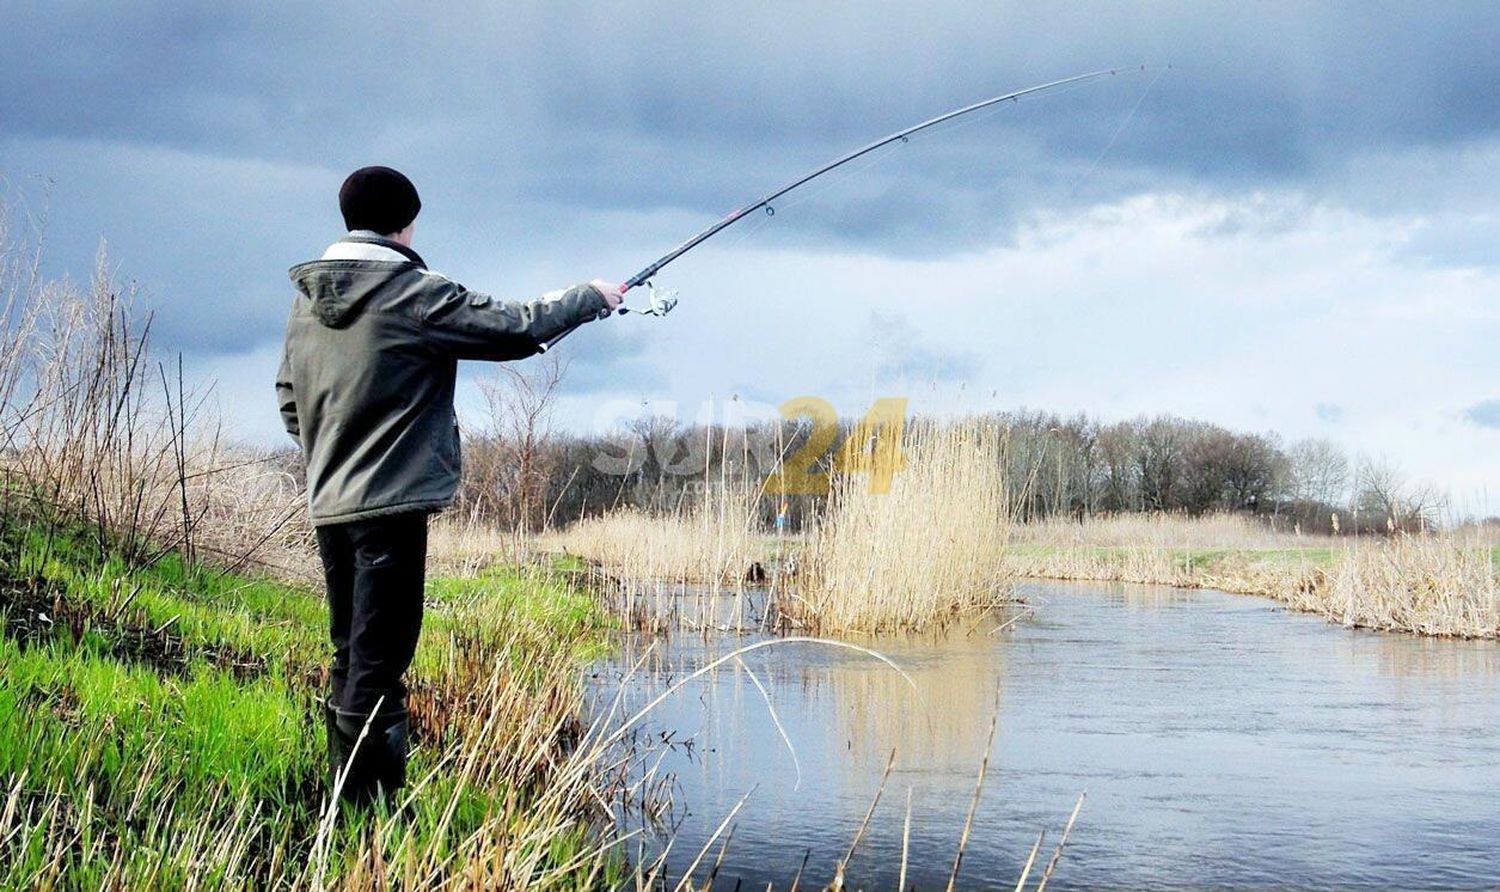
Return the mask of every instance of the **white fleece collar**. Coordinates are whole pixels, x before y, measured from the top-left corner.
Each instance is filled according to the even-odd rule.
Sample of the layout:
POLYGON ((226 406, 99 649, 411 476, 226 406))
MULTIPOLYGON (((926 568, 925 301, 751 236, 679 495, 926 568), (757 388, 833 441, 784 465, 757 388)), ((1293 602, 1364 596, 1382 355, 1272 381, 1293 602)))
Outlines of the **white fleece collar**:
MULTIPOLYGON (((331 244, 322 256, 321 260, 349 260, 405 263, 411 262, 409 257, 392 248, 377 244, 341 240, 331 244)), ((353 230, 348 235, 367 237, 382 237, 377 233, 366 230, 353 230)))

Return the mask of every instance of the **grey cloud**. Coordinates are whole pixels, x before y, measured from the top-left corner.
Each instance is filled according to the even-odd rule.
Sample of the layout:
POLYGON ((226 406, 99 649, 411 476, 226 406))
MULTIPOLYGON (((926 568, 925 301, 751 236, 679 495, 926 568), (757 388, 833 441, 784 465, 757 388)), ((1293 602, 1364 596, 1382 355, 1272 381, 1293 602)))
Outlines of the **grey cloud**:
POLYGON ((1203 3, 1190 5, 866 4, 858 8, 789 2, 711 5, 456 2, 400 9, 349 3, 198 5, 161 0, 55 3, 16 0, 0 8, 0 175, 54 174, 54 266, 86 270, 101 235, 109 238, 119 262, 161 302, 158 331, 166 340, 219 350, 277 338, 286 295, 283 268, 318 250, 338 226, 332 198, 343 172, 365 162, 391 163, 411 173, 424 193, 423 248, 433 263, 498 253, 524 267, 541 258, 586 257, 589 246, 639 244, 645 261, 729 209, 868 139, 984 95, 1107 65, 1162 60, 1175 64, 1136 106, 1153 75, 1129 74, 1013 106, 897 147, 870 169, 810 188, 752 236, 757 245, 837 246, 905 256, 934 256, 1005 242, 1024 213, 1107 200, 1145 188, 1306 189, 1315 200, 1434 202, 1424 190, 1371 189, 1361 166, 1370 155, 1476 143, 1499 138, 1500 8, 1480 4, 1430 8, 1407 4, 1203 3), (654 218, 653 227, 590 231, 583 219, 602 211, 654 218))
MULTIPOLYGON (((448 172, 514 171, 512 188, 561 200, 662 202, 715 211, 738 199, 738 181, 769 157, 789 176, 793 160, 809 163, 927 114, 997 91, 1104 65, 1160 60, 1174 63, 1113 153, 1114 161, 1197 177, 1259 178, 1310 173, 1357 148, 1461 140, 1495 132, 1500 116, 1492 91, 1500 66, 1491 49, 1500 37, 1500 13, 1477 5, 1436 11, 1399 3, 1072 7, 987 4, 862 9, 860 17, 838 8, 776 2, 735 9, 658 4, 607 10, 580 4, 456 4, 384 14, 366 4, 265 5, 204 9, 161 2, 59 5, 17 2, 0 19, 0 69, 8 86, 0 110, 12 133, 114 139, 274 158, 353 160, 351 146, 436 163, 448 172), (636 143, 658 148, 671 167, 654 167, 648 192, 619 176, 618 153, 636 143)), ((1090 159, 1105 143, 1145 82, 1133 77, 1010 109, 995 121, 949 132, 958 165, 972 164, 1009 132, 1047 158, 1090 159)))
POLYGON ((1345 415, 1344 410, 1341 405, 1323 402, 1319 402, 1315 408, 1315 413, 1320 420, 1328 423, 1335 424, 1341 421, 1345 415))
POLYGON ((923 341, 913 334, 913 326, 900 315, 871 312, 869 326, 872 351, 876 358, 876 373, 883 378, 893 379, 910 384, 965 381, 974 376, 982 366, 982 359, 971 352, 946 348, 923 341))
POLYGON ((1492 399, 1479 402, 1467 408, 1464 413, 1464 418, 1471 423, 1481 427, 1493 429, 1500 429, 1500 399, 1492 399))

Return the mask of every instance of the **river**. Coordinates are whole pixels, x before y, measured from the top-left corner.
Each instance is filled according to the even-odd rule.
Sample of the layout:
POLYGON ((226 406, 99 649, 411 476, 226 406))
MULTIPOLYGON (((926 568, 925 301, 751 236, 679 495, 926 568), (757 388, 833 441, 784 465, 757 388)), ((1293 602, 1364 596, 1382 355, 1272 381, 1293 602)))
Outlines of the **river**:
MULTIPOLYGON (((917 687, 870 656, 805 643, 762 649, 687 685, 655 709, 643 725, 657 741, 661 771, 675 775, 675 828, 667 868, 678 876, 743 797, 716 885, 785 886, 808 858, 804 885, 821 886, 848 848, 877 790, 890 753, 897 753, 879 805, 847 871, 852 886, 890 889, 896 882, 910 790, 909 884, 926 889, 947 884, 994 715, 999 717, 988 772, 959 876, 961 888, 1013 886, 1039 830, 1047 829, 1044 863, 1081 792, 1086 800, 1049 888, 1097 886, 1298 886, 1467 887, 1500 885, 1500 645, 1347 630, 1257 597, 1128 585, 1029 582, 1020 592, 1036 610, 997 632, 1002 615, 935 636, 863 640, 901 665, 917 687), (795 761, 766 709, 768 695, 785 730, 795 761)), ((627 678, 636 647, 627 646, 598 673, 600 696, 624 689, 625 704, 637 707, 706 661, 759 638, 678 634, 655 644, 652 661, 627 678)), ((646 852, 659 851, 665 835, 649 832, 646 852)))

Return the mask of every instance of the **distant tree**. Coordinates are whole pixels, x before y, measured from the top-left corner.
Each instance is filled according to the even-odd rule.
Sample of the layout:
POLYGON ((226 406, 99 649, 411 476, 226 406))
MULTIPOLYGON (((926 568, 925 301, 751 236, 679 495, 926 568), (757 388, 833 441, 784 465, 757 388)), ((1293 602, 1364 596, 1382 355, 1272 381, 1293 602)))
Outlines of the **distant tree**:
POLYGON ((1140 438, 1135 423, 1121 422, 1102 429, 1098 436, 1101 470, 1100 494, 1097 509, 1110 513, 1141 511, 1145 505, 1141 493, 1141 465, 1137 457, 1140 438))
POLYGON ((1274 435, 1244 434, 1230 434, 1227 452, 1222 458, 1223 491, 1218 510, 1259 512, 1267 509, 1284 494, 1280 488, 1288 476, 1286 470, 1287 460, 1274 435))
POLYGON ((1356 507, 1362 532, 1421 532, 1435 529, 1440 522, 1443 502, 1439 493, 1430 486, 1410 484, 1393 464, 1367 459, 1360 461, 1356 474, 1356 507))
POLYGON ((1340 506, 1346 503, 1349 495, 1350 469, 1349 461, 1343 452, 1328 439, 1309 439, 1299 440, 1290 447, 1287 454, 1291 469, 1290 496, 1297 502, 1328 506, 1340 506))
POLYGON ((544 502, 554 458, 551 449, 553 410, 568 364, 560 354, 549 352, 525 365, 500 364, 493 376, 478 383, 488 412, 488 448, 481 450, 487 455, 475 477, 482 485, 481 502, 491 504, 503 522, 524 533, 539 529, 546 520, 544 502))
POLYGON ((1149 511, 1167 511, 1176 510, 1184 505, 1185 465, 1187 438, 1180 420, 1164 416, 1151 420, 1140 433, 1136 453, 1136 462, 1139 469, 1140 490, 1142 507, 1149 511))

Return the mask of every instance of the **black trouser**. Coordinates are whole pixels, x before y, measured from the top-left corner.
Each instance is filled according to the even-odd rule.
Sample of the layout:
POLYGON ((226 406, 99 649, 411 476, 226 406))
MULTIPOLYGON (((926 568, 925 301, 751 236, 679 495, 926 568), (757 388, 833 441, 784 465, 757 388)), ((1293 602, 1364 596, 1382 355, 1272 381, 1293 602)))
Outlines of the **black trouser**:
POLYGON ((317 537, 326 580, 330 609, 330 634, 335 651, 331 671, 330 705, 341 711, 368 716, 383 699, 382 714, 404 709, 406 692, 402 677, 414 657, 422 620, 427 538, 427 514, 396 515, 317 528, 317 537))

